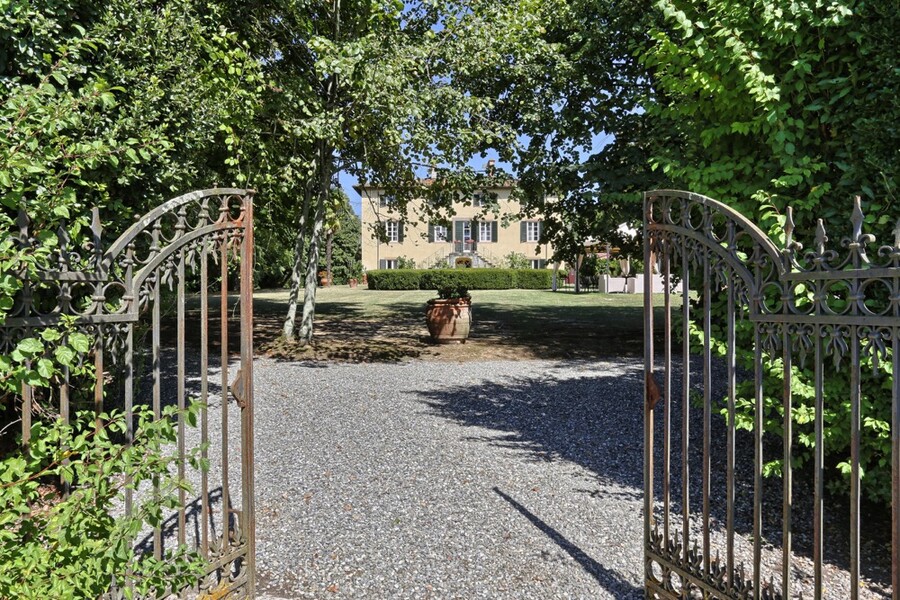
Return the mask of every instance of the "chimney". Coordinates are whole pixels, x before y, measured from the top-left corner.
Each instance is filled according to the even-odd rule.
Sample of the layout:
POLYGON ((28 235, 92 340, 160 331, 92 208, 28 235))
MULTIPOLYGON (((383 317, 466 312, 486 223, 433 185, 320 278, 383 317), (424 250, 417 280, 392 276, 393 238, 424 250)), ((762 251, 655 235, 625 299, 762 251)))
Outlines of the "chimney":
POLYGON ((432 164, 429 169, 428 178, 433 180, 436 179, 436 169, 434 165, 432 164))
POLYGON ((495 161, 494 159, 490 159, 487 163, 486 172, 490 175, 492 175, 494 170, 495 165, 495 161))

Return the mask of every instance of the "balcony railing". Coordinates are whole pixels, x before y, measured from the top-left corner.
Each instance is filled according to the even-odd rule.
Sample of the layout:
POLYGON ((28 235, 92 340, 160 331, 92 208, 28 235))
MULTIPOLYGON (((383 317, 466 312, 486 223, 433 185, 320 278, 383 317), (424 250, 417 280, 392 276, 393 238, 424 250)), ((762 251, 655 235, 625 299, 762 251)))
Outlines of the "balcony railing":
POLYGON ((454 252, 458 254, 466 254, 475 253, 477 250, 477 242, 473 241, 463 241, 454 241, 454 252))

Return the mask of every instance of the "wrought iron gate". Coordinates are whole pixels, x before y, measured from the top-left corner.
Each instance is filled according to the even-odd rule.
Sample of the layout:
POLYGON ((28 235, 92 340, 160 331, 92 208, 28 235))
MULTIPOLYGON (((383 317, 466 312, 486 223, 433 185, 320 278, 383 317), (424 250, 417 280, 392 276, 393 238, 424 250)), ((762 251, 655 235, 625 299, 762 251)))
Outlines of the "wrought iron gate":
MULTIPOLYGON (((190 443, 213 465, 198 475, 197 498, 189 499, 184 489, 178 493, 178 506, 163 525, 148 533, 142 548, 160 558, 166 545, 193 548, 208 560, 209 570, 196 587, 202 597, 255 597, 255 523, 254 518, 252 328, 253 242, 252 191, 223 188, 193 192, 171 200, 142 217, 104 252, 98 214, 95 209, 90 248, 71 248, 63 230, 53 270, 40 272, 37 282, 27 281, 0 333, 5 352, 43 328, 57 324, 64 315, 76 317, 76 329, 91 335, 96 342, 91 354, 96 380, 93 396, 94 408, 99 414, 105 405, 118 404, 124 410, 127 426, 126 441, 132 440, 132 414, 137 403, 147 402, 158 419, 163 405, 170 401, 183 410, 189 394, 202 402, 198 431, 189 435, 183 413, 178 419, 177 472, 183 478, 190 443), (239 294, 239 366, 230 357, 230 314, 236 307, 228 285, 236 280, 239 294), (217 367, 210 360, 210 325, 218 328, 220 387, 218 395, 209 373, 217 367), (199 318, 189 317, 187 285, 199 288, 199 318), (218 318, 210 318, 210 289, 218 263, 218 318), (187 353, 188 327, 198 338, 199 352, 187 353), (174 334, 171 323, 163 311, 174 313, 174 334), (188 374, 199 381, 189 390, 188 374), (174 375, 174 385, 163 381, 174 375), (140 348, 145 336, 149 347, 140 348)), ((70 419, 70 377, 66 371, 55 392, 60 419, 70 419)), ((22 391, 23 442, 28 444, 35 390, 26 385, 22 391)), ((19 213, 20 244, 34 244, 26 214, 19 213)), ((126 489, 123 511, 132 511, 137 492, 126 489)), ((127 581, 108 596, 123 597, 127 581)))
POLYGON ((893 599, 900 593, 900 311, 900 219, 891 244, 876 246, 874 237, 863 232, 863 214, 857 197, 850 220, 850 235, 842 240, 845 254, 830 249, 821 219, 809 251, 794 239, 794 225, 790 210, 786 214, 784 249, 776 246, 759 228, 732 209, 712 199, 687 192, 659 190, 644 195, 644 265, 656 265, 664 283, 661 367, 654 349, 654 302, 651 278, 645 277, 645 429, 644 502, 645 593, 648 598, 765 598, 821 597, 829 582, 824 571, 825 412, 844 398, 829 397, 824 384, 827 369, 845 372, 849 405, 850 461, 849 543, 846 548, 850 574, 848 595, 855 600, 860 594, 861 419, 867 407, 880 402, 891 407, 892 518, 891 522, 893 599), (797 443, 792 415, 802 407, 811 422, 813 494, 812 529, 811 575, 804 591, 794 577, 797 560, 792 553, 792 536, 799 527, 791 515, 797 499, 792 492, 797 443), (739 490, 741 472, 736 413, 741 379, 752 385, 752 478, 739 490), (764 422, 780 419, 783 432, 781 482, 764 478, 764 422), (794 402, 795 367, 811 368, 813 406, 800 406, 794 402), (863 398, 860 381, 870 370, 883 381, 881 397, 863 398), (754 356, 752 368, 742 371, 736 363, 737 343, 747 343, 754 356), (687 324, 697 327, 693 347, 701 347, 693 367, 689 358, 692 346, 687 324), (776 375, 784 383, 776 394, 769 394, 765 379, 776 375), (765 525, 763 515, 778 515, 774 535, 765 525), (702 432, 693 429, 691 401, 696 400, 694 420, 702 419, 702 432), (783 491, 775 502, 763 492, 771 486, 783 491), (673 343, 673 328, 681 327, 680 353, 673 343), (712 416, 720 409, 725 416, 724 424, 712 416), (751 523, 738 524, 745 514, 751 523), (703 450, 695 451, 701 437, 703 450))

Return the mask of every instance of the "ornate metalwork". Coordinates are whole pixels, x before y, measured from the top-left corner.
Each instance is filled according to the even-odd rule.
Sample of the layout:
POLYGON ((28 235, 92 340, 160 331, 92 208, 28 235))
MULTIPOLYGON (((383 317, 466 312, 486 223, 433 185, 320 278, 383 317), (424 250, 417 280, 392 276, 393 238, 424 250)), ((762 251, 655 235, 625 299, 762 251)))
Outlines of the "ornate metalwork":
MULTIPOLYGON (((135 374, 148 358, 152 388, 146 400, 159 416, 162 392, 161 342, 163 290, 167 288, 175 300, 175 369, 178 406, 183 408, 187 399, 185 369, 186 273, 192 270, 200 291, 200 401, 206 406, 209 396, 208 377, 210 264, 218 264, 219 292, 220 368, 222 372, 221 439, 216 441, 222 453, 219 510, 214 509, 209 475, 203 472, 199 497, 191 503, 181 490, 171 534, 179 545, 188 544, 187 506, 196 511, 197 549, 208 561, 210 568, 194 590, 219 598, 255 597, 255 530, 253 485, 252 342, 253 192, 244 189, 218 188, 193 192, 168 201, 139 219, 104 251, 99 211, 93 210, 90 234, 84 244, 75 248, 64 226, 57 233, 59 246, 33 279, 22 278, 22 287, 0 331, 0 351, 9 352, 21 340, 59 322, 65 316, 75 316, 75 328, 96 340, 92 355, 81 360, 93 362, 97 381, 93 395, 94 409, 100 411, 120 389, 124 397, 116 399, 124 408, 128 422, 136 401, 143 401, 135 374), (239 387, 234 394, 227 384, 229 373, 228 261, 233 258, 240 263, 240 350, 239 387), (241 440, 239 460, 241 488, 240 504, 234 508, 229 488, 228 424, 229 404, 240 410, 241 440), (151 340, 148 356, 139 355, 135 349, 135 329, 143 320, 148 322, 151 340), (209 529, 215 524, 222 530, 215 536, 209 529)), ((19 244, 24 247, 38 245, 25 211, 17 216, 19 244)), ((179 418, 177 447, 179 476, 184 476, 187 453, 183 417, 179 418)), ((58 384, 59 414, 65 420, 70 416, 68 373, 58 384)), ((27 443, 34 390, 27 386, 23 390, 23 440, 27 443)), ((208 408, 203 408, 200 421, 201 456, 206 458, 208 437, 208 408)), ((160 527, 152 534, 149 552, 160 557, 165 536, 160 527)), ((106 598, 124 598, 128 581, 113 586, 106 598)), ((125 491, 125 511, 132 509, 133 491, 125 491)))
POLYGON ((781 248, 758 227, 731 208, 705 196, 680 191, 660 190, 644 194, 645 265, 656 264, 666 281, 663 359, 657 371, 653 336, 653 296, 645 289, 645 373, 648 381, 662 380, 661 401, 657 403, 648 385, 645 401, 645 577, 647 598, 750 598, 770 600, 798 597, 792 573, 792 539, 793 365, 814 372, 815 408, 813 568, 814 585, 803 596, 821 598, 823 586, 823 414, 825 409, 824 370, 848 371, 851 443, 850 538, 850 588, 852 599, 859 597, 860 421, 862 367, 875 378, 891 371, 892 413, 894 599, 900 594, 900 384, 900 218, 894 230, 892 243, 877 245, 875 237, 865 231, 861 199, 855 197, 849 219, 849 235, 840 238, 841 251, 834 249, 823 221, 818 219, 809 249, 799 241, 791 208, 786 214, 781 248), (737 384, 736 349, 738 324, 743 318, 752 324, 755 402, 752 543, 752 567, 745 572, 735 555, 735 408, 737 384), (783 374, 783 487, 780 573, 764 573, 762 516, 764 392, 763 379, 775 367, 783 374), (726 370, 726 474, 723 506, 717 507, 711 490, 712 410, 720 410, 712 394, 712 337, 725 342, 724 363, 726 370), (702 310, 692 315, 691 302, 684 301, 680 317, 703 331, 699 342, 682 341, 681 376, 681 446, 680 465, 671 466, 674 386, 678 384, 673 358, 671 294, 694 292, 702 310), (690 451, 691 412, 688 402, 697 384, 688 356, 696 342, 703 346, 699 376, 703 399, 703 449, 698 473, 690 451), (674 514, 672 498, 680 493, 681 514, 674 514), (694 495, 700 497, 702 512, 691 511, 694 495), (681 478, 680 491, 669 484, 674 472, 681 478), (724 549, 725 561, 713 554, 714 546, 724 549), (658 414, 662 413, 662 441, 658 440, 658 414), (712 530, 718 531, 724 541, 713 541, 712 530), (711 514, 717 510, 722 518, 716 523, 711 514), (698 494, 693 473, 701 480, 698 494), (662 470, 654 463, 662 454, 662 470), (656 479, 661 471, 661 495, 656 479))

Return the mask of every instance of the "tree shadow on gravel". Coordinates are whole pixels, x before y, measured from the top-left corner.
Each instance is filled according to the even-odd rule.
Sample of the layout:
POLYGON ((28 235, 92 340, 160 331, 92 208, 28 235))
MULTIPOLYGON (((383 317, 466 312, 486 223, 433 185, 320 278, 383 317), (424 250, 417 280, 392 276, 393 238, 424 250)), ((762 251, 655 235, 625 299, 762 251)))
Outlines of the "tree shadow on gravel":
POLYGON ((515 500, 495 486, 493 491, 508 503, 575 560, 585 571, 617 598, 639 598, 643 596, 643 591, 621 577, 618 572, 609 569, 588 555, 559 532, 515 500))
MULTIPOLYGON (((467 439, 521 452, 526 460, 543 462, 570 461, 588 470, 584 485, 572 490, 595 498, 610 497, 631 501, 643 499, 643 361, 623 359, 608 372, 598 370, 602 363, 583 361, 587 372, 581 377, 557 376, 552 366, 529 377, 507 378, 418 392, 432 413, 462 425, 479 428, 480 432, 467 439)), ((736 487, 735 529, 749 539, 752 531, 753 500, 753 436, 740 430, 736 439, 736 487)), ((863 575, 872 581, 872 591, 877 594, 889 586, 890 552, 877 551, 890 541, 882 518, 869 514, 863 523, 863 575)), ((725 514, 726 432, 724 420, 714 413, 711 432, 711 530, 724 532, 725 514)), ((825 568, 848 569, 847 504, 837 499, 826 499, 825 568)), ((795 472, 793 504, 795 554, 811 559, 812 493, 802 471, 795 472)), ((676 383, 672 391, 671 516, 680 527, 682 506, 681 451, 681 391, 676 383)), ((703 409, 691 407, 689 498, 693 515, 702 504, 703 409)), ((764 479, 763 545, 780 554, 782 488, 780 478, 764 479)), ((655 446, 655 478, 659 495, 662 478, 662 443, 655 446)), ((780 451, 780 439, 768 440, 766 454, 780 451)), ((663 425, 661 415, 655 425, 655 439, 663 440, 663 425)), ((692 537, 697 540, 700 523, 692 518, 692 537)), ((674 366, 673 382, 680 381, 680 367, 674 366)), ((579 362, 565 362, 567 370, 579 362)), ((701 389, 702 381, 695 381, 696 390, 701 389)), ((712 397, 722 397, 717 388, 712 397)))

